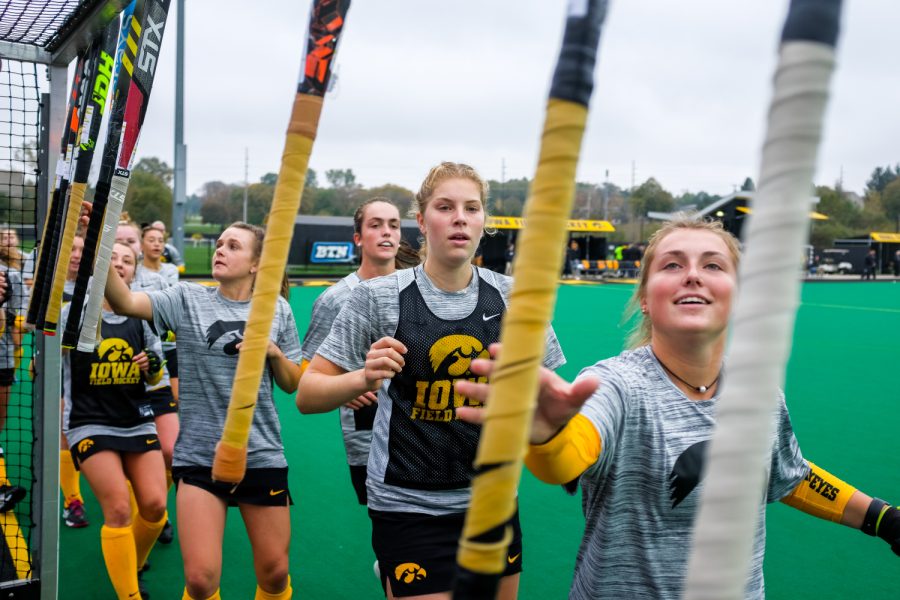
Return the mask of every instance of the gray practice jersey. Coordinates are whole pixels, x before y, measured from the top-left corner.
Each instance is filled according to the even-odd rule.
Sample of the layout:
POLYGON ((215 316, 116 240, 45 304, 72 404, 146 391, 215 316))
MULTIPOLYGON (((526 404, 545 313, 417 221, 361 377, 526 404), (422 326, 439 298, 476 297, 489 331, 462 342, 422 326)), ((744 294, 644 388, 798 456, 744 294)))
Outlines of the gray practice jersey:
POLYGON ((27 308, 27 291, 20 271, 0 266, 0 270, 4 271, 8 282, 8 298, 0 309, 6 311, 6 321, 4 330, 0 338, 0 369, 11 369, 15 367, 13 330, 14 330, 16 317, 22 315, 27 308))
MULTIPOLYGON (((167 289, 178 282, 178 276, 176 268, 174 283, 167 279, 159 272, 153 271, 145 267, 141 263, 136 266, 135 276, 131 284, 132 291, 140 292, 161 291, 167 289)), ((162 344, 163 352, 167 352, 176 348, 175 342, 165 340, 164 332, 159 332, 163 339, 162 344)), ((156 389, 170 385, 168 370, 167 369, 164 378, 166 384, 160 384, 147 389, 156 389)))
MULTIPOLYGON (((309 326, 302 342, 302 352, 304 360, 311 361, 316 352, 331 330, 332 324, 353 290, 361 281, 357 273, 352 273, 325 290, 314 303, 309 326)), ((354 410, 345 406, 339 408, 341 426, 348 464, 355 466, 363 466, 367 464, 372 435, 371 429, 357 430, 354 417, 354 410)))
MULTIPOLYGON (((348 372, 364 367, 366 355, 372 343, 385 336, 394 336, 398 328, 400 312, 400 292, 415 282, 428 309, 440 320, 457 321, 470 317, 478 304, 480 280, 499 291, 505 304, 512 285, 512 279, 485 269, 473 267, 473 277, 467 288, 456 292, 446 292, 436 287, 426 275, 421 265, 411 269, 400 270, 391 275, 362 282, 355 288, 336 319, 328 336, 318 349, 317 353, 348 372)), ((368 506, 374 510, 415 512, 437 515, 465 511, 472 493, 470 487, 440 490, 411 489, 384 483, 389 455, 391 413, 393 408, 389 394, 390 380, 385 380, 378 392, 379 401, 368 465, 368 506)), ((545 366, 554 369, 566 362, 552 328, 548 327, 545 366)), ((495 318, 499 315, 479 315, 478 321, 495 318)))
MULTIPOLYGON (((581 476, 585 531, 577 558, 570 599, 676 599, 682 596, 694 522, 704 484, 702 480, 707 446, 715 427, 715 408, 720 395, 705 401, 691 400, 671 382, 647 345, 600 362, 580 373, 597 376, 602 383, 580 412, 596 427, 603 444, 600 459, 581 476)), ((765 505, 787 496, 806 476, 809 468, 800 451, 783 398, 780 392, 771 450, 766 491, 747 489, 747 494, 759 494, 758 524, 754 543, 752 565, 745 593, 746 598, 765 598, 762 568, 765 545, 765 505)))
MULTIPOLYGON (((241 343, 251 301, 239 302, 222 297, 217 287, 207 287, 192 283, 181 282, 163 291, 149 293, 157 331, 171 330, 178 336, 179 384, 179 416, 181 428, 175 447, 173 464, 177 466, 212 466, 216 444, 221 437, 238 359, 237 343, 241 343)), ((247 468, 286 467, 278 417, 274 403, 272 373, 267 364, 262 379, 248 443, 247 468)), ((298 333, 288 301, 278 297, 270 338, 290 361, 300 364, 301 357, 298 333)))

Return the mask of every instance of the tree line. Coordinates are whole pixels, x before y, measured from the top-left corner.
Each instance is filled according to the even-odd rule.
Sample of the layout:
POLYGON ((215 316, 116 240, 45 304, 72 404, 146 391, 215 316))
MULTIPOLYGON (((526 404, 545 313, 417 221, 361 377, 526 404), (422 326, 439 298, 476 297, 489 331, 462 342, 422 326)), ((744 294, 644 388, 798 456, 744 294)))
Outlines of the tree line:
MULTIPOLYGON (((631 190, 608 183, 577 182, 572 218, 612 221, 618 229, 610 241, 630 241, 647 238, 658 225, 646 217, 647 213, 699 210, 722 198, 703 191, 672 194, 656 178, 651 177, 631 190)), ((811 243, 819 248, 832 246, 834 239, 864 235, 871 231, 900 231, 900 164, 874 168, 862 195, 843 190, 840 185, 815 187, 815 195, 821 199, 816 210, 828 216, 829 220, 812 222, 811 243)), ((358 183, 352 169, 332 169, 324 171, 322 180, 316 170, 308 169, 300 213, 309 215, 350 216, 361 202, 374 196, 388 197, 399 206, 405 216, 414 204, 414 192, 394 183, 369 188, 358 183)), ((160 218, 170 226, 172 200, 172 169, 164 162, 152 157, 143 159, 134 167, 124 207, 136 222, 149 222, 160 218)), ((209 181, 187 199, 187 214, 200 217, 204 223, 224 224, 243 219, 244 184, 209 181)), ((521 216, 531 183, 527 177, 502 181, 490 180, 489 212, 494 215, 521 216)), ((278 174, 268 173, 247 186, 247 221, 263 225, 272 203, 278 174)), ((741 187, 741 191, 753 191, 756 185, 748 176, 741 187)))

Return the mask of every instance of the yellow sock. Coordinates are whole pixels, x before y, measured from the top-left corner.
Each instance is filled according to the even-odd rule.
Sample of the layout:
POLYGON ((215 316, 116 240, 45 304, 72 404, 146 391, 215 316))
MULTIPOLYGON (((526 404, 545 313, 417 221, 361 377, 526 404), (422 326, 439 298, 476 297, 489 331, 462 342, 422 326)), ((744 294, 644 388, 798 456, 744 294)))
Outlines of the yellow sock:
POLYGON ((282 592, 276 593, 270 593, 263 590, 258 586, 257 586, 254 600, 290 600, 292 597, 292 590, 290 577, 288 574, 287 586, 282 592))
POLYGON ((10 483, 7 477, 7 473, 5 459, 2 449, 0 449, 0 485, 9 485, 10 483))
MULTIPOLYGON (((221 600, 220 591, 218 588, 215 593, 206 600, 221 600)), ((182 600, 194 600, 188 593, 185 587, 183 594, 182 600)))
POLYGON ((14 369, 17 370, 19 369, 24 353, 23 346, 16 346, 14 350, 14 369))
POLYGON ((103 525, 101 529, 101 546, 104 559, 110 579, 117 595, 120 600, 132 599, 140 597, 138 584, 136 552, 134 538, 131 527, 114 528, 103 525))
POLYGON ((135 523, 139 513, 138 507, 131 482, 126 480, 129 492, 129 496, 131 513, 131 522, 135 523))
POLYGON ((167 512, 163 516, 157 523, 146 521, 139 513, 132 523, 132 530, 135 542, 136 550, 137 564, 139 569, 143 567, 167 519, 167 512))
POLYGON ((60 485, 64 498, 64 508, 67 508, 73 500, 77 500, 83 503, 83 498, 80 492, 80 473, 76 469, 71 454, 69 450, 60 450, 60 485))

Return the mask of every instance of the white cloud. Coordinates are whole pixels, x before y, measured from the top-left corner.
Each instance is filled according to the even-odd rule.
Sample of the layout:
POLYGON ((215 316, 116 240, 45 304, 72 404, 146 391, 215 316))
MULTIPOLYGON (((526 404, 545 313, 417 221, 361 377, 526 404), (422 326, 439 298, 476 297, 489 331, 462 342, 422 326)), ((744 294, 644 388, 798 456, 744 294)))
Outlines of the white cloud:
MULTIPOLYGON (((338 57, 338 82, 327 99, 310 167, 317 169, 352 168, 360 182, 370 186, 392 181, 414 189, 431 164, 444 159, 471 162, 488 178, 500 179, 503 160, 507 178, 533 176, 546 95, 562 32, 565 4, 534 0, 458 0, 448 3, 401 0, 355 1, 338 57)), ((601 181, 607 168, 614 183, 630 186, 633 160, 637 183, 653 175, 675 193, 688 189, 724 194, 750 176, 756 179, 777 44, 787 2, 771 0, 752 2, 613 0, 602 39, 595 94, 578 179, 601 181)), ((300 62, 309 4, 270 0, 260 2, 193 0, 187 4, 185 114, 189 193, 213 178, 231 182, 243 180, 244 148, 250 149, 250 180, 277 169, 300 62)), ((900 4, 885 2, 848 2, 816 181, 832 185, 843 169, 845 188, 861 190, 873 167, 899 162, 895 113, 900 79, 891 75, 891 60, 900 53, 900 43, 889 27, 900 20, 900 4)), ((173 162, 174 2, 156 82, 138 153, 173 162)))

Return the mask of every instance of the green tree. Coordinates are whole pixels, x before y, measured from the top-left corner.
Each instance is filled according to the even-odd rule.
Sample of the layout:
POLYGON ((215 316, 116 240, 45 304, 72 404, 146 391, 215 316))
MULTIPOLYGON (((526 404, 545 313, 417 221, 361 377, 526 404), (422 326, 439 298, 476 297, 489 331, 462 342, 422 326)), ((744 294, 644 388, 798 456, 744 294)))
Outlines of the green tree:
POLYGON ((305 188, 317 188, 318 186, 317 174, 315 170, 308 167, 305 179, 305 188))
POLYGON ((631 211, 635 218, 642 218, 649 212, 653 211, 658 212, 669 212, 674 208, 675 204, 674 198, 668 191, 664 189, 656 179, 652 177, 635 189, 630 198, 631 211))
POLYGON ((166 163, 155 157, 143 157, 135 166, 133 171, 139 171, 149 173, 156 176, 168 186, 172 185, 174 175, 171 167, 166 163))
POLYGON ((698 192, 684 192, 675 199, 675 209, 678 210, 700 210, 721 199, 721 196, 709 194, 703 191, 698 192))
POLYGON ((896 231, 900 232, 900 178, 897 178, 888 184, 884 189, 881 195, 881 202, 886 216, 895 222, 896 226, 896 231))
POLYGON ((402 218, 406 218, 411 214, 410 211, 414 205, 415 199, 413 192, 401 186, 393 184, 387 184, 366 190, 365 197, 368 198, 380 196, 388 198, 397 206, 402 218))
MULTIPOLYGON (((273 186, 277 184, 278 174, 270 172, 265 174, 260 178, 260 182, 264 184, 273 186)), ((309 179, 307 176, 307 186, 309 183, 309 179)), ((312 172, 311 168, 307 173, 312 172)))
POLYGON ((204 184, 200 195, 201 201, 200 213, 203 222, 208 223, 225 225, 237 220, 241 217, 242 208, 241 203, 232 202, 232 190, 233 186, 220 181, 212 181, 204 184))
POLYGON ((355 174, 353 173, 352 169, 330 169, 325 172, 326 178, 332 188, 336 188, 347 189, 357 187, 355 174))
POLYGON ((489 196, 488 209, 491 214, 499 216, 521 216, 525 202, 529 193, 531 181, 525 177, 517 179, 513 179, 501 182, 494 180, 488 180, 489 196))
POLYGON ((829 220, 838 223, 848 230, 854 230, 863 228, 861 211, 857 206, 846 198, 843 194, 836 190, 825 186, 818 186, 816 189, 816 194, 819 198, 819 202, 816 207, 816 211, 824 214, 829 217, 829 220))
POLYGON ((170 227, 172 207, 172 191, 164 181, 157 175, 147 171, 135 169, 132 173, 126 196, 124 208, 135 223, 147 223, 157 220, 162 220, 170 227))
POLYGON ((741 191, 755 191, 755 185, 753 179, 749 177, 747 177, 741 187, 741 191))
POLYGON ((877 167, 873 170, 872 174, 866 184, 866 188, 867 192, 881 192, 894 180, 900 177, 900 163, 892 168, 889 164, 886 168, 877 167))

